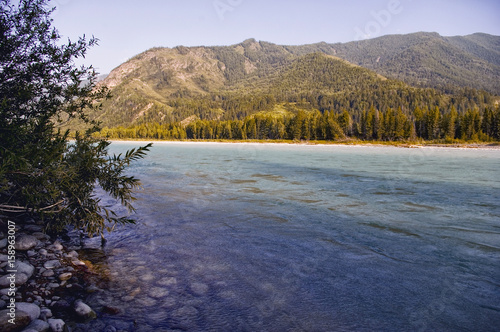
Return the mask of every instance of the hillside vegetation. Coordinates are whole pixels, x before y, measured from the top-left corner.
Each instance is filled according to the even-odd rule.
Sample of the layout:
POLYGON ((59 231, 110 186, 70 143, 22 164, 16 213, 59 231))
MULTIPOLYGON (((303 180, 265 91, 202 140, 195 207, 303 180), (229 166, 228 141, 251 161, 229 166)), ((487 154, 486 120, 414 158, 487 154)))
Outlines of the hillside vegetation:
POLYGON ((371 40, 341 44, 329 44, 323 43, 298 46, 283 46, 251 39, 233 46, 154 48, 140 54, 113 70, 102 83, 110 88, 113 98, 104 102, 102 111, 91 116, 107 128, 102 132, 117 136, 141 137, 131 128, 162 126, 162 130, 152 136, 167 138, 219 137, 216 126, 225 123, 233 128, 230 136, 234 138, 281 138, 304 139, 312 138, 331 139, 353 136, 366 139, 385 139, 430 138, 418 124, 419 114, 438 110, 440 122, 453 113, 455 131, 440 130, 432 138, 497 139, 497 113, 500 70, 500 37, 482 34, 460 37, 443 37, 433 33, 418 33, 409 35, 387 36, 371 40), (324 129, 310 129, 309 132, 324 133, 320 135, 292 135, 289 121, 299 116, 309 119, 325 117, 324 121, 334 121, 342 127, 341 115, 350 124, 337 134, 326 135, 324 129), (405 134, 370 135, 365 133, 367 124, 363 122, 371 111, 383 116, 392 114, 401 120, 405 117, 405 134), (246 123, 265 116, 280 123, 272 135, 263 130, 261 135, 248 135, 246 123), (475 134, 465 134, 464 123, 458 121, 472 112, 477 112, 480 122, 479 127, 483 127, 483 120, 493 114, 487 131, 475 130, 475 134), (188 127, 195 122, 198 129, 209 124, 213 134, 192 134, 188 127), (165 134, 174 128, 174 133, 165 134))

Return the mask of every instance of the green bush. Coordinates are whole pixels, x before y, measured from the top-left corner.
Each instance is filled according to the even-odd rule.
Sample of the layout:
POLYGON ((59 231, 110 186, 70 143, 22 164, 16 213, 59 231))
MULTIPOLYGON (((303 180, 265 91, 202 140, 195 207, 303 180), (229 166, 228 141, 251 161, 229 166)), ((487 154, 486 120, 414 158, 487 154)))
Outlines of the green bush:
POLYGON ((76 42, 69 42, 63 46, 58 45, 59 35, 56 29, 52 28, 52 9, 48 8, 48 0, 23 0, 19 1, 1 0, 0 15, 0 211, 4 213, 30 213, 43 218, 49 228, 61 229, 68 225, 83 229, 90 234, 102 234, 106 228, 111 229, 114 224, 132 222, 128 218, 122 217, 100 205, 100 200, 95 191, 97 185, 132 211, 132 190, 140 184, 137 178, 125 175, 126 166, 131 162, 143 157, 152 144, 129 151, 125 155, 108 156, 109 141, 103 139, 96 139, 91 135, 99 129, 98 124, 87 119, 86 112, 100 107, 99 101, 108 96, 106 87, 96 88, 97 75, 92 67, 75 68, 74 60, 85 55, 88 48, 97 44, 97 40, 81 38, 76 42), (89 128, 83 133, 77 133, 75 140, 68 141, 69 132, 56 129, 74 118, 82 119, 89 128))

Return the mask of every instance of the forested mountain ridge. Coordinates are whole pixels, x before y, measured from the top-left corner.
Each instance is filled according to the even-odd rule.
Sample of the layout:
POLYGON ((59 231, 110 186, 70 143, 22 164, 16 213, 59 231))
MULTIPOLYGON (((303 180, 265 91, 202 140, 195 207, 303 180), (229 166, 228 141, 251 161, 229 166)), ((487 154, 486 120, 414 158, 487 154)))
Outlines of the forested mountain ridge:
MULTIPOLYGON (((479 33, 466 36, 443 37, 436 33, 425 33, 421 32, 407 35, 390 35, 368 40, 339 44, 315 44, 314 46, 320 49, 327 54, 333 54, 356 64, 376 71, 381 74, 395 79, 399 79, 409 84, 425 87, 442 88, 449 88, 455 86, 483 89, 496 94, 500 94, 500 37, 479 33)), ((312 45, 289 47, 293 53, 301 54, 310 50, 312 45)))
MULTIPOLYGON (((409 35, 383 37, 371 40, 342 44, 329 44, 323 43, 298 46, 285 46, 249 39, 233 46, 153 48, 136 56, 118 67, 101 83, 109 87, 113 97, 103 103, 102 112, 90 114, 107 128, 138 126, 150 123, 161 125, 173 124, 180 130, 195 121, 246 121, 248 117, 261 114, 279 117, 283 123, 303 110, 308 117, 314 112, 349 115, 349 122, 360 124, 363 114, 369 110, 383 112, 397 110, 412 123, 415 109, 427 111, 438 109, 444 114, 452 110, 464 115, 468 110, 497 109, 499 96, 469 87, 472 77, 496 85, 500 74, 497 70, 498 37, 481 34, 462 37, 442 37, 436 34, 421 33, 409 35)), ((410 134, 410 124, 405 133, 410 134)))

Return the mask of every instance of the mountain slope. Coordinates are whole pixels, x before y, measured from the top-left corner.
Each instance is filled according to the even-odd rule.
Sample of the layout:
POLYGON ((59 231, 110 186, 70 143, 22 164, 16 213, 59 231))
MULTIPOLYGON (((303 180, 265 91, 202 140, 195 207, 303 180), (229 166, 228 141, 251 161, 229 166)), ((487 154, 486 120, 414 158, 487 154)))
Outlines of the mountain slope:
POLYGON ((109 127, 149 122, 178 122, 195 117, 203 119, 228 120, 240 119, 254 113, 273 110, 287 104, 286 109, 313 109, 358 112, 372 105, 380 109, 395 108, 412 109, 416 107, 449 107, 450 103, 460 110, 494 104, 494 97, 472 90, 464 92, 461 88, 472 86, 497 91, 500 74, 498 55, 500 51, 499 37, 481 34, 462 37, 442 37, 436 34, 420 33, 400 36, 388 36, 365 41, 342 44, 322 43, 298 46, 285 46, 249 39, 233 46, 154 48, 140 54, 113 70, 102 83, 110 87, 113 98, 104 102, 102 112, 91 116, 109 127), (447 87, 437 91, 428 87, 447 87))
POLYGON ((290 46, 286 48, 291 52, 299 55, 317 51, 337 56, 359 65, 373 70, 385 76, 401 80, 409 84, 425 87, 442 88, 453 86, 483 89, 492 93, 500 94, 500 37, 483 34, 477 34, 461 37, 443 37, 436 33, 416 33, 405 35, 390 35, 368 40, 339 44, 329 44, 323 43, 301 46, 290 46))

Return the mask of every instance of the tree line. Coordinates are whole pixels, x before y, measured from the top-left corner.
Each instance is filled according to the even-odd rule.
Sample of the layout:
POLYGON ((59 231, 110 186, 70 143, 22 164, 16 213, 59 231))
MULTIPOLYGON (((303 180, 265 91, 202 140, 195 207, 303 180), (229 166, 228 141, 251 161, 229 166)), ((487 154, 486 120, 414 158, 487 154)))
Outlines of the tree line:
POLYGON ((438 106, 421 108, 417 107, 411 112, 401 109, 387 108, 383 112, 372 106, 367 110, 356 112, 341 111, 299 110, 294 113, 279 115, 269 112, 262 112, 247 116, 241 120, 217 120, 197 119, 188 123, 177 122, 163 123, 156 122, 144 123, 128 127, 103 128, 98 135, 114 139, 156 139, 175 140, 194 139, 198 140, 211 139, 245 140, 249 139, 268 140, 339 140, 352 139, 384 141, 431 140, 495 141, 500 139, 500 109, 476 109, 458 112, 453 105, 449 110, 440 110, 438 106))

